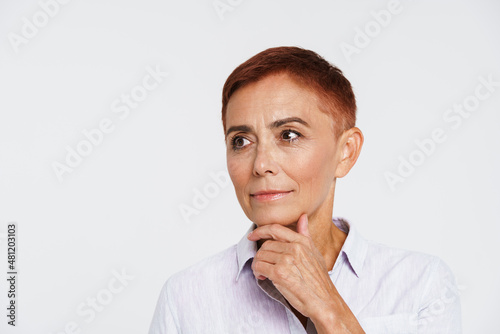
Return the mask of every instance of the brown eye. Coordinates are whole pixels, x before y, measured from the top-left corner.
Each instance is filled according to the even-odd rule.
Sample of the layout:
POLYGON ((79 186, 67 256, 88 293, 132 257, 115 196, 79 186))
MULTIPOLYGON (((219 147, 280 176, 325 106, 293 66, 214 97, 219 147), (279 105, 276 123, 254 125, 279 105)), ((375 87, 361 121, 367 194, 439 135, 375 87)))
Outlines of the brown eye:
POLYGON ((242 146, 243 146, 244 142, 243 138, 240 137, 236 139, 235 142, 235 146, 239 147, 242 146))
POLYGON ((239 136, 237 136, 232 139, 232 146, 234 150, 237 150, 243 148, 245 145, 246 147, 245 141, 249 142, 248 140, 243 137, 239 136))
POLYGON ((287 130, 283 131, 281 136, 283 140, 291 142, 299 138, 300 136, 301 135, 297 132, 292 130, 287 130))

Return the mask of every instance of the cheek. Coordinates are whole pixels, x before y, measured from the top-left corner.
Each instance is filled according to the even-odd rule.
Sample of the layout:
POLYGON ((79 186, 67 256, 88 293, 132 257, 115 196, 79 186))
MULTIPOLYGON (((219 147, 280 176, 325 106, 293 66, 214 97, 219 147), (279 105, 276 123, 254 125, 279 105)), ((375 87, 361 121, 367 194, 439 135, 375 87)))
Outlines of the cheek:
POLYGON ((227 157, 227 164, 228 172, 235 188, 237 194, 243 190, 248 181, 249 176, 248 175, 248 167, 244 160, 233 157, 227 157))
POLYGON ((333 156, 331 150, 326 148, 324 149, 315 149, 295 160, 297 162, 292 165, 289 173, 294 175, 294 179, 298 183, 302 191, 307 192, 311 192, 311 196, 316 196, 319 194, 316 192, 322 190, 319 188, 329 188, 334 177, 333 168, 333 156))

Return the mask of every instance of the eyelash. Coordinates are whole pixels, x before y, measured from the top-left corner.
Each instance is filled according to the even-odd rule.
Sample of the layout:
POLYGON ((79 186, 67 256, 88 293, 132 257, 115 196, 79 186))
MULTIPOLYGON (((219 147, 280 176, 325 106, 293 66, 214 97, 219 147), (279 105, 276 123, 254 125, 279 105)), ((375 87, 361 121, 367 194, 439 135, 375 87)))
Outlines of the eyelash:
MULTIPOLYGON (((283 139, 286 141, 290 143, 291 143, 299 139, 302 135, 301 133, 295 130, 290 129, 286 129, 281 132, 280 137, 282 137, 284 133, 291 132, 289 133, 293 133, 297 135, 297 137, 292 139, 283 139)), ((231 140, 231 146, 234 151, 238 151, 244 148, 245 147, 237 147, 236 144, 236 140, 244 137, 237 135, 235 135, 231 140)))

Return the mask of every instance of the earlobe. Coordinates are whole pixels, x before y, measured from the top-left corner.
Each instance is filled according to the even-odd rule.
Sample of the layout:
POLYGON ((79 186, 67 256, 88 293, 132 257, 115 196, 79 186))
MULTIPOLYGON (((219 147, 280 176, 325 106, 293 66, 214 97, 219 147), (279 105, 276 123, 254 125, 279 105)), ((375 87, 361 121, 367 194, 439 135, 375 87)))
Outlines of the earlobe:
POLYGON ((337 178, 341 178, 348 174, 350 170, 355 164, 360 153, 364 141, 364 137, 360 129, 356 127, 353 127, 343 133, 339 141, 340 146, 339 149, 340 158, 337 167, 335 175, 337 178))

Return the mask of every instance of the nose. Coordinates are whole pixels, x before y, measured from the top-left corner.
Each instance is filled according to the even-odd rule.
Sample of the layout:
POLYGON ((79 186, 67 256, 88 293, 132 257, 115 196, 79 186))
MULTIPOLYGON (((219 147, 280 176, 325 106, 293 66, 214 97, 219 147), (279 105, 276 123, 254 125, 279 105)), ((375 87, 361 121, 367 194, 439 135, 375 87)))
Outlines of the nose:
POLYGON ((274 175, 278 174, 279 168, 277 163, 276 163, 274 155, 272 150, 270 147, 262 145, 258 145, 254 162, 253 171, 253 175, 256 176, 274 175))

